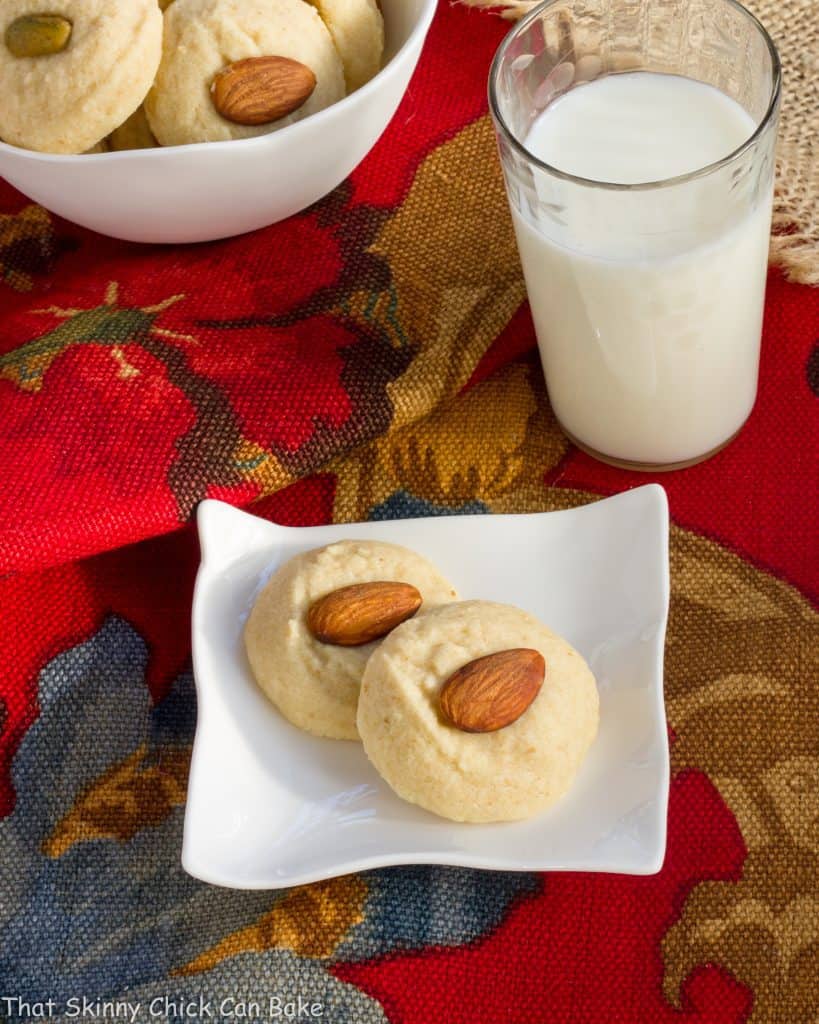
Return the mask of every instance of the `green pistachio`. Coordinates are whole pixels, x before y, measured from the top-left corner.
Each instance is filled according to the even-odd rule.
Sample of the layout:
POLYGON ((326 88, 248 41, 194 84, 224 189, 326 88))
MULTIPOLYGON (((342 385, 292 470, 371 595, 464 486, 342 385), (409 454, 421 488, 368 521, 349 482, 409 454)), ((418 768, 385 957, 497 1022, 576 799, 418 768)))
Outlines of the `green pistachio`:
POLYGON ((62 52, 67 46, 71 36, 73 27, 71 21, 59 15, 32 14, 20 16, 7 27, 5 35, 5 44, 13 56, 20 58, 32 58, 52 55, 62 52))

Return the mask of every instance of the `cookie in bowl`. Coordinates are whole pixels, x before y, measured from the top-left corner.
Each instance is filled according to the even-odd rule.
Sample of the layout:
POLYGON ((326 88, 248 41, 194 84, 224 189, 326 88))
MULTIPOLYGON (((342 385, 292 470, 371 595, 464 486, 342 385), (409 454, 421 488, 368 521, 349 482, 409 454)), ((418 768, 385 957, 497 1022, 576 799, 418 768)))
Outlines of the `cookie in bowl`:
POLYGON ((174 0, 164 14, 163 58, 145 105, 150 128, 162 146, 247 138, 275 131, 337 102, 346 95, 342 62, 330 33, 316 9, 304 0, 174 0))
POLYGON ((79 154, 92 149, 136 110, 151 86, 161 58, 163 17, 155 0, 132 0, 116 3, 105 0, 3 0, 0 9, 0 138, 15 146, 44 153, 79 154))
POLYGON ((600 703, 593 674, 578 651, 528 613, 511 606, 484 601, 469 601, 445 606, 398 626, 382 643, 369 660, 361 686, 357 722, 365 751, 373 765, 400 797, 446 818, 461 822, 496 822, 528 818, 548 808, 568 791, 596 735, 600 703))
POLYGON ((367 661, 383 637, 401 622, 424 611, 457 599, 457 592, 428 560, 400 545, 371 541, 340 541, 326 547, 300 554, 285 563, 270 579, 256 600, 243 633, 250 665, 258 685, 291 723, 315 735, 339 739, 358 739, 356 715, 360 686, 367 661))
POLYGON ((121 125, 112 132, 106 141, 108 151, 123 151, 155 148, 158 144, 150 129, 143 104, 121 125))
POLYGON ((376 0, 308 0, 316 7, 330 32, 343 64, 347 91, 351 92, 365 84, 377 73, 381 66, 384 48, 384 21, 376 0))

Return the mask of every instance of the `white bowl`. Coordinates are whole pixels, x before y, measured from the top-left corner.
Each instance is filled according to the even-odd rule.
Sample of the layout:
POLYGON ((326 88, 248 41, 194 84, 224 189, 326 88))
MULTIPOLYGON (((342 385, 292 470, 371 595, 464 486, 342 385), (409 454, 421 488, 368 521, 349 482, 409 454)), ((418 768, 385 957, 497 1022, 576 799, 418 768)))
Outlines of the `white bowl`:
POLYGON ((309 206, 341 183, 368 153, 387 126, 405 92, 415 68, 436 7, 436 0, 382 0, 386 34, 385 66, 375 78, 339 103, 277 132, 247 140, 78 156, 41 154, 0 143, 0 174, 27 196, 68 220, 113 237, 142 242, 179 243, 211 240, 240 234, 277 222, 309 206))
POLYGON ((531 515, 461 516, 298 529, 278 526, 211 500, 201 504, 198 516, 202 555, 193 608, 193 646, 198 715, 185 818, 182 865, 195 878, 235 888, 278 888, 386 865, 429 863, 509 870, 582 870, 646 874, 658 871, 664 858, 669 777, 669 757, 662 687, 663 653, 669 591, 667 502, 661 486, 649 485, 575 510, 531 515), (600 732, 570 792, 553 808, 527 821, 488 825, 455 824, 400 800, 378 775, 357 742, 318 739, 298 730, 281 716, 254 683, 244 651, 241 632, 257 591, 280 563, 296 553, 346 537, 375 539, 408 545, 436 563, 466 599, 478 597, 515 604, 537 615, 569 640, 588 659, 597 679, 601 702, 600 732))

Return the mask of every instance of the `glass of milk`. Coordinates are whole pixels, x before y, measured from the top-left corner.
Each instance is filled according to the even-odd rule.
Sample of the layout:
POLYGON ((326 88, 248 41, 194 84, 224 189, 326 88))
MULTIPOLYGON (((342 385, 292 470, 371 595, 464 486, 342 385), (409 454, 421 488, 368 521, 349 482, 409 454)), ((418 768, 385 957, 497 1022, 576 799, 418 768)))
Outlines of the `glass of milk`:
POLYGON ((780 66, 775 47, 759 22, 734 0, 547 0, 514 27, 499 49, 490 74, 489 93, 512 215, 552 407, 567 436, 597 459, 636 469, 674 469, 706 459, 731 441, 749 416, 756 394, 773 186, 774 150, 780 99, 780 66))

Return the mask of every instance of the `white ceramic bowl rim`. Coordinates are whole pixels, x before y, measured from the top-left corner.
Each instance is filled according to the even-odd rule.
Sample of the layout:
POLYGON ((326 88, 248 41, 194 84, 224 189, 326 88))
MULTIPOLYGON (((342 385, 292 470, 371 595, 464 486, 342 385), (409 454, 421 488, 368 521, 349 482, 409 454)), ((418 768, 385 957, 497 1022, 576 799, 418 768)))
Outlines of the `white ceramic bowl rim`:
POLYGON ((81 160, 87 162, 104 160, 111 161, 133 158, 135 153, 153 160, 166 159, 168 154, 176 154, 228 146, 235 148, 263 147, 273 136, 279 136, 283 131, 294 137, 307 124, 319 129, 322 123, 335 116, 337 112, 355 104, 379 87, 379 82, 400 60, 404 52, 421 43, 428 31, 437 7, 437 0, 425 0, 420 15, 414 27, 398 50, 370 81, 339 101, 301 121, 296 122, 277 131, 245 139, 198 143, 139 150, 127 150, 90 154, 51 154, 12 146, 0 140, 0 151, 11 151, 40 162, 61 164, 81 160))

